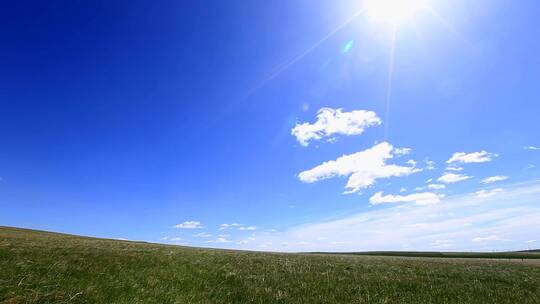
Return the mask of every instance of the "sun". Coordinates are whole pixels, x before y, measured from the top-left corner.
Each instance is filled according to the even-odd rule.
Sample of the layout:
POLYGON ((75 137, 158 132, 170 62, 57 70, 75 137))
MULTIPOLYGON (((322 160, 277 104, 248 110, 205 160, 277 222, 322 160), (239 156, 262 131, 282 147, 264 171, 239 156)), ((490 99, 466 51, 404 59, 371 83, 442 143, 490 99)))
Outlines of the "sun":
POLYGON ((425 8, 425 0, 364 0, 364 9, 368 16, 378 21, 394 23, 413 17, 417 12, 425 8))

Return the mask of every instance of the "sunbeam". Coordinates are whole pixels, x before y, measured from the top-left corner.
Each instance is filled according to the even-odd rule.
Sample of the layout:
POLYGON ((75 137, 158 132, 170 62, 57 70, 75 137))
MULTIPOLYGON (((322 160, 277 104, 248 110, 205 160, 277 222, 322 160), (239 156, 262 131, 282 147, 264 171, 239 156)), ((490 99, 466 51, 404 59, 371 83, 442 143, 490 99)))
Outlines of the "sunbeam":
POLYGON ((387 141, 389 136, 390 116, 390 104, 391 100, 392 84, 394 68, 395 51, 396 45, 396 40, 397 28, 395 25, 392 29, 391 47, 390 52, 388 71, 387 86, 386 97, 385 104, 386 102, 385 115, 385 132, 384 137, 387 141))

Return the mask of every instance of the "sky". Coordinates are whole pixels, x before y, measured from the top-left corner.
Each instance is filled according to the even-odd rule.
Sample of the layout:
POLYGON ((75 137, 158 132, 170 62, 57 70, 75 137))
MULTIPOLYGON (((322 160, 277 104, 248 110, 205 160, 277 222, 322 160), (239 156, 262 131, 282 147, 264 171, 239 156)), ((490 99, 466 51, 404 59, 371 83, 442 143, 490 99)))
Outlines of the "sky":
POLYGON ((374 4, 373 0, 293 1, 23 1, 0 3, 0 139, 0 225, 22 227, 91 236, 193 246, 273 251, 344 251, 391 250, 484 251, 518 250, 540 247, 540 109, 538 85, 540 78, 539 1, 406 0, 402 3, 387 0, 374 4))

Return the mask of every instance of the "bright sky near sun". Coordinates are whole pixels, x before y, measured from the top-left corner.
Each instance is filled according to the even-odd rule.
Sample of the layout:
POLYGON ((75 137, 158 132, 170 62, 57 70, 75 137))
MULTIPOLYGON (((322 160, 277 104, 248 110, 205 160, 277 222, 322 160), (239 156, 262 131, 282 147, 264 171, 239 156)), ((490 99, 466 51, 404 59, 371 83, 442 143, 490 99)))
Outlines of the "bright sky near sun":
POLYGON ((15 1, 1 3, 0 61, 0 224, 94 236, 197 246, 280 251, 443 250, 514 250, 540 247, 540 139, 539 106, 540 54, 538 1, 462 0, 235 1, 15 1))

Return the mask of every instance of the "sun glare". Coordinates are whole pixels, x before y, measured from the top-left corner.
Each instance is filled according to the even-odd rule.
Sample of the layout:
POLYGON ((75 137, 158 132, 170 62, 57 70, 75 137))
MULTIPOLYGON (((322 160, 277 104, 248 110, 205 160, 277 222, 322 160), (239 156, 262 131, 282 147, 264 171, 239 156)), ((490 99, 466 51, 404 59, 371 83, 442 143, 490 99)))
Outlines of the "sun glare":
POLYGON ((385 22, 396 23, 404 19, 407 19, 412 17, 420 10, 425 6, 424 1, 420 0, 364 0, 364 8, 367 14, 372 18, 376 20, 385 22))

